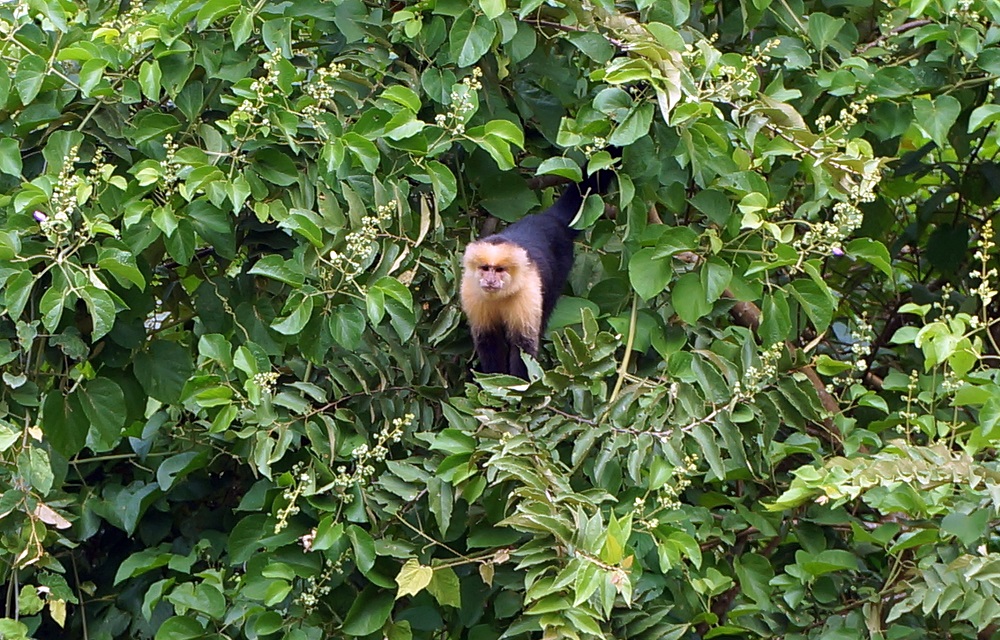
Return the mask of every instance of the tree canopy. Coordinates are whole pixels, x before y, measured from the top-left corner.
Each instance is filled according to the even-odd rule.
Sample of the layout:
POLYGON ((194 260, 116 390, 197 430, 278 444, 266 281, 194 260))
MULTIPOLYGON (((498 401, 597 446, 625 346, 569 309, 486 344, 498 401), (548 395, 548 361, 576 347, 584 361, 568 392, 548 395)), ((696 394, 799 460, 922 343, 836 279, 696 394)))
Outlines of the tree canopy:
POLYGON ((1000 473, 995 458, 1000 432, 994 220, 1000 200, 999 3, 995 0, 706 0, 473 0, 368 1, 242 0, 13 0, 0 4, 0 579, 6 589, 0 637, 189 639, 453 638, 987 638, 1000 631, 1000 473), (607 198, 590 197, 580 213, 576 263, 529 380, 469 374, 473 346, 456 300, 462 248, 471 238, 549 204, 569 182, 611 167, 618 185, 607 198))

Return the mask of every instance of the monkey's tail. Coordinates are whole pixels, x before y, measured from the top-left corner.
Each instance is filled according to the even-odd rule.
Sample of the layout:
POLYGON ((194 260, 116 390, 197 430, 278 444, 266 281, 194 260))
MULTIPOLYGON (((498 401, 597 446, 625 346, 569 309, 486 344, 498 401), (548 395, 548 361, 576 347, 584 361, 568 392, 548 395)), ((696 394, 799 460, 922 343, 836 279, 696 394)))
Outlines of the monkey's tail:
MULTIPOLYGON (((616 175, 614 171, 609 169, 602 169, 589 176, 582 182, 569 185, 553 207, 559 213, 560 218, 568 226, 576 216, 586 197, 590 195, 602 195, 606 193, 613 182, 616 175)), ((620 147, 607 147, 613 158, 621 158, 622 151, 620 147)))

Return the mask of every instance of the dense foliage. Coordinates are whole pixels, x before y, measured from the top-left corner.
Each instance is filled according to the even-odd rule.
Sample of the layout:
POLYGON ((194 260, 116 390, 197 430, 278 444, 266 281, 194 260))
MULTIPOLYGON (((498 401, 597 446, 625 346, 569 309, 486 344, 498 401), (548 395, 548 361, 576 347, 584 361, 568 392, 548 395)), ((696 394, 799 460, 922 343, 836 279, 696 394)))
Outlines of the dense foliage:
POLYGON ((1000 621, 1000 549, 998 543, 1000 407, 992 218, 1000 201, 999 4, 996 0, 857 0, 557 1, 166 0, 138 3, 14 0, 0 4, 0 529, 3 638, 554 638, 989 638, 1000 621), (567 181, 612 165, 618 188, 583 207, 576 265, 531 381, 468 375, 472 346, 455 298, 461 248, 472 236, 549 203, 567 181))

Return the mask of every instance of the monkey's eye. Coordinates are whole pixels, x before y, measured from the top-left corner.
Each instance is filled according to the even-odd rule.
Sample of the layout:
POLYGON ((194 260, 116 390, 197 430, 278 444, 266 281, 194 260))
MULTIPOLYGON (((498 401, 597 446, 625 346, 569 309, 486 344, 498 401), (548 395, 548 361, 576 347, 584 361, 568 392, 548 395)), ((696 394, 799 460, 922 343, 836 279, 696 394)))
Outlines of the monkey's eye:
POLYGON ((498 266, 494 268, 497 273, 504 273, 506 270, 506 268, 502 266, 498 266))

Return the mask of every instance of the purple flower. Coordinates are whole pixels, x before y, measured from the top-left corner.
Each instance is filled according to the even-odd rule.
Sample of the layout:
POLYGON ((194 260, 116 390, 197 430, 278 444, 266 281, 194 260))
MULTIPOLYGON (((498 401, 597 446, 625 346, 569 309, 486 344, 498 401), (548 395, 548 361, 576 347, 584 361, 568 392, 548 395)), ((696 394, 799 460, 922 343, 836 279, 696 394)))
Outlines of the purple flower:
POLYGON ((33 218, 40 223, 44 222, 49 218, 43 211, 36 210, 33 214, 33 218))
POLYGON ((845 254, 844 250, 842 248, 838 247, 833 247, 831 250, 832 255, 839 257, 844 256, 845 254))

